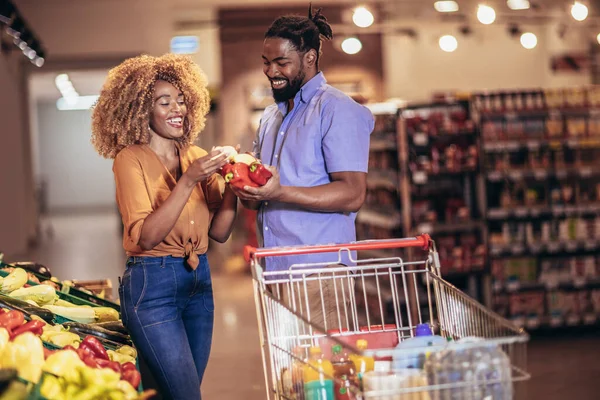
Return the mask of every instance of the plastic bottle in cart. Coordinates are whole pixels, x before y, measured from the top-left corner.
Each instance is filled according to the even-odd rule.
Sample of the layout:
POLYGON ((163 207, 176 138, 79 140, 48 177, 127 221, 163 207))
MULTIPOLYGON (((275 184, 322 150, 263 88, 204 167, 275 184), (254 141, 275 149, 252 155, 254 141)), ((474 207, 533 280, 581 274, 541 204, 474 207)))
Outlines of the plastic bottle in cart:
POLYGON ((304 400, 334 400, 334 383, 331 378, 334 374, 333 366, 331 362, 323 357, 322 352, 320 347, 311 347, 309 358, 306 365, 303 369, 304 395, 304 400))
MULTIPOLYGON (((362 389, 362 378, 365 373, 374 370, 374 366, 375 362, 373 357, 366 356, 358 354, 351 354, 349 357, 353 362, 355 366, 355 370, 361 384, 362 389)), ((363 339, 359 339, 356 343, 356 347, 363 353, 368 347, 368 342, 363 339)))
POLYGON ((352 360, 350 360, 348 354, 343 349, 341 345, 337 344, 332 347, 333 355, 331 361, 333 366, 335 382, 334 381, 335 400, 356 400, 355 390, 359 389, 360 385, 359 380, 356 374, 355 366, 352 360))
POLYGON ((282 374, 283 392, 287 398, 294 400, 304 400, 303 368, 307 360, 304 351, 302 347, 297 347, 292 351, 295 357, 292 362, 290 370, 284 369, 282 374))
POLYGON ((398 370, 410 368, 423 368, 423 366, 427 352, 441 349, 446 345, 447 341, 442 337, 438 335, 434 335, 428 324, 419 324, 416 328, 414 337, 401 341, 397 346, 393 356, 393 369, 398 370), (432 349, 425 349, 430 347, 432 349))

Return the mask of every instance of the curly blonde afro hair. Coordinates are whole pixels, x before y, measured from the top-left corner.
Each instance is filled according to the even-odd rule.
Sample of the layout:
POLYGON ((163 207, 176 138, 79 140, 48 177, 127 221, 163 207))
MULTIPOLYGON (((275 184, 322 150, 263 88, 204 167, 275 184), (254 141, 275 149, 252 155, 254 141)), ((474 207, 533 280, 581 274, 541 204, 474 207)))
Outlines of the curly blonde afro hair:
POLYGON ((101 156, 112 159, 124 148, 133 144, 145 144, 149 142, 149 121, 153 103, 154 85, 157 80, 167 81, 183 92, 187 113, 184 123, 184 135, 176 140, 184 147, 194 142, 198 135, 204 128, 207 114, 210 107, 210 97, 207 88, 207 79, 199 67, 187 56, 168 54, 159 57, 144 55, 128 59, 116 67, 110 70, 92 114, 92 144, 101 156))

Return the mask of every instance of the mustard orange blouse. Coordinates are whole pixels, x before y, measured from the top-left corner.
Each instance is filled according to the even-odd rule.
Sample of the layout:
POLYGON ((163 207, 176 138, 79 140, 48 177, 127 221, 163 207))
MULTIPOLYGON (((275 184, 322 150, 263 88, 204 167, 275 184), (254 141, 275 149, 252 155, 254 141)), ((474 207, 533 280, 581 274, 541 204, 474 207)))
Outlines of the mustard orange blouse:
MULTIPOLYGON (((171 231, 163 241, 151 250, 145 251, 140 248, 139 243, 144 220, 167 199, 177 182, 158 157, 147 145, 131 145, 120 151, 114 160, 113 169, 115 179, 117 204, 124 224, 123 246, 128 256, 160 256, 188 257, 188 264, 195 269, 199 263, 197 255, 207 252, 209 241, 208 232, 213 213, 221 206, 225 184, 220 175, 215 174, 205 182, 197 184, 179 218, 171 231)), ((205 150, 193 145, 179 150, 181 169, 184 173, 194 160, 207 154, 205 150)))

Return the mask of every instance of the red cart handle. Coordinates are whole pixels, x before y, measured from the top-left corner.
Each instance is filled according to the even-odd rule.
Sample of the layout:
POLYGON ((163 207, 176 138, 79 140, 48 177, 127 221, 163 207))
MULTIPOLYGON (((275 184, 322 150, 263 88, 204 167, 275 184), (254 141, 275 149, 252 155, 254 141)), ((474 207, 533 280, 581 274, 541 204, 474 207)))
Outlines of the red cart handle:
POLYGON ((264 248, 258 249, 252 246, 245 246, 244 251, 244 256, 247 262, 254 258, 260 259, 260 258, 295 255, 335 252, 345 249, 353 251, 366 250, 391 249, 397 248, 420 247, 425 250, 430 249, 432 241, 428 234, 421 234, 421 235, 411 238, 384 240, 362 241, 348 244, 320 245, 292 247, 268 248, 264 248))

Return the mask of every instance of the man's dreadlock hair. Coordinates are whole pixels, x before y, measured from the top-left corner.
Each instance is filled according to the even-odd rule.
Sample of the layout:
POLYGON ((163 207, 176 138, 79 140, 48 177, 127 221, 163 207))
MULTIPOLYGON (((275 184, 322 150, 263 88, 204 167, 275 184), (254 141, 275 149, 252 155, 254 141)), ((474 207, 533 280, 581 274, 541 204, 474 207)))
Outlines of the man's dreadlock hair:
POLYGON ((297 50, 304 53, 314 48, 317 53, 317 60, 316 65, 318 69, 318 61, 321 54, 321 39, 330 40, 334 37, 331 27, 326 18, 321 12, 321 7, 313 15, 312 4, 309 7, 308 18, 300 16, 294 15, 283 16, 276 19, 271 25, 265 34, 265 38, 280 38, 289 40, 297 50))

